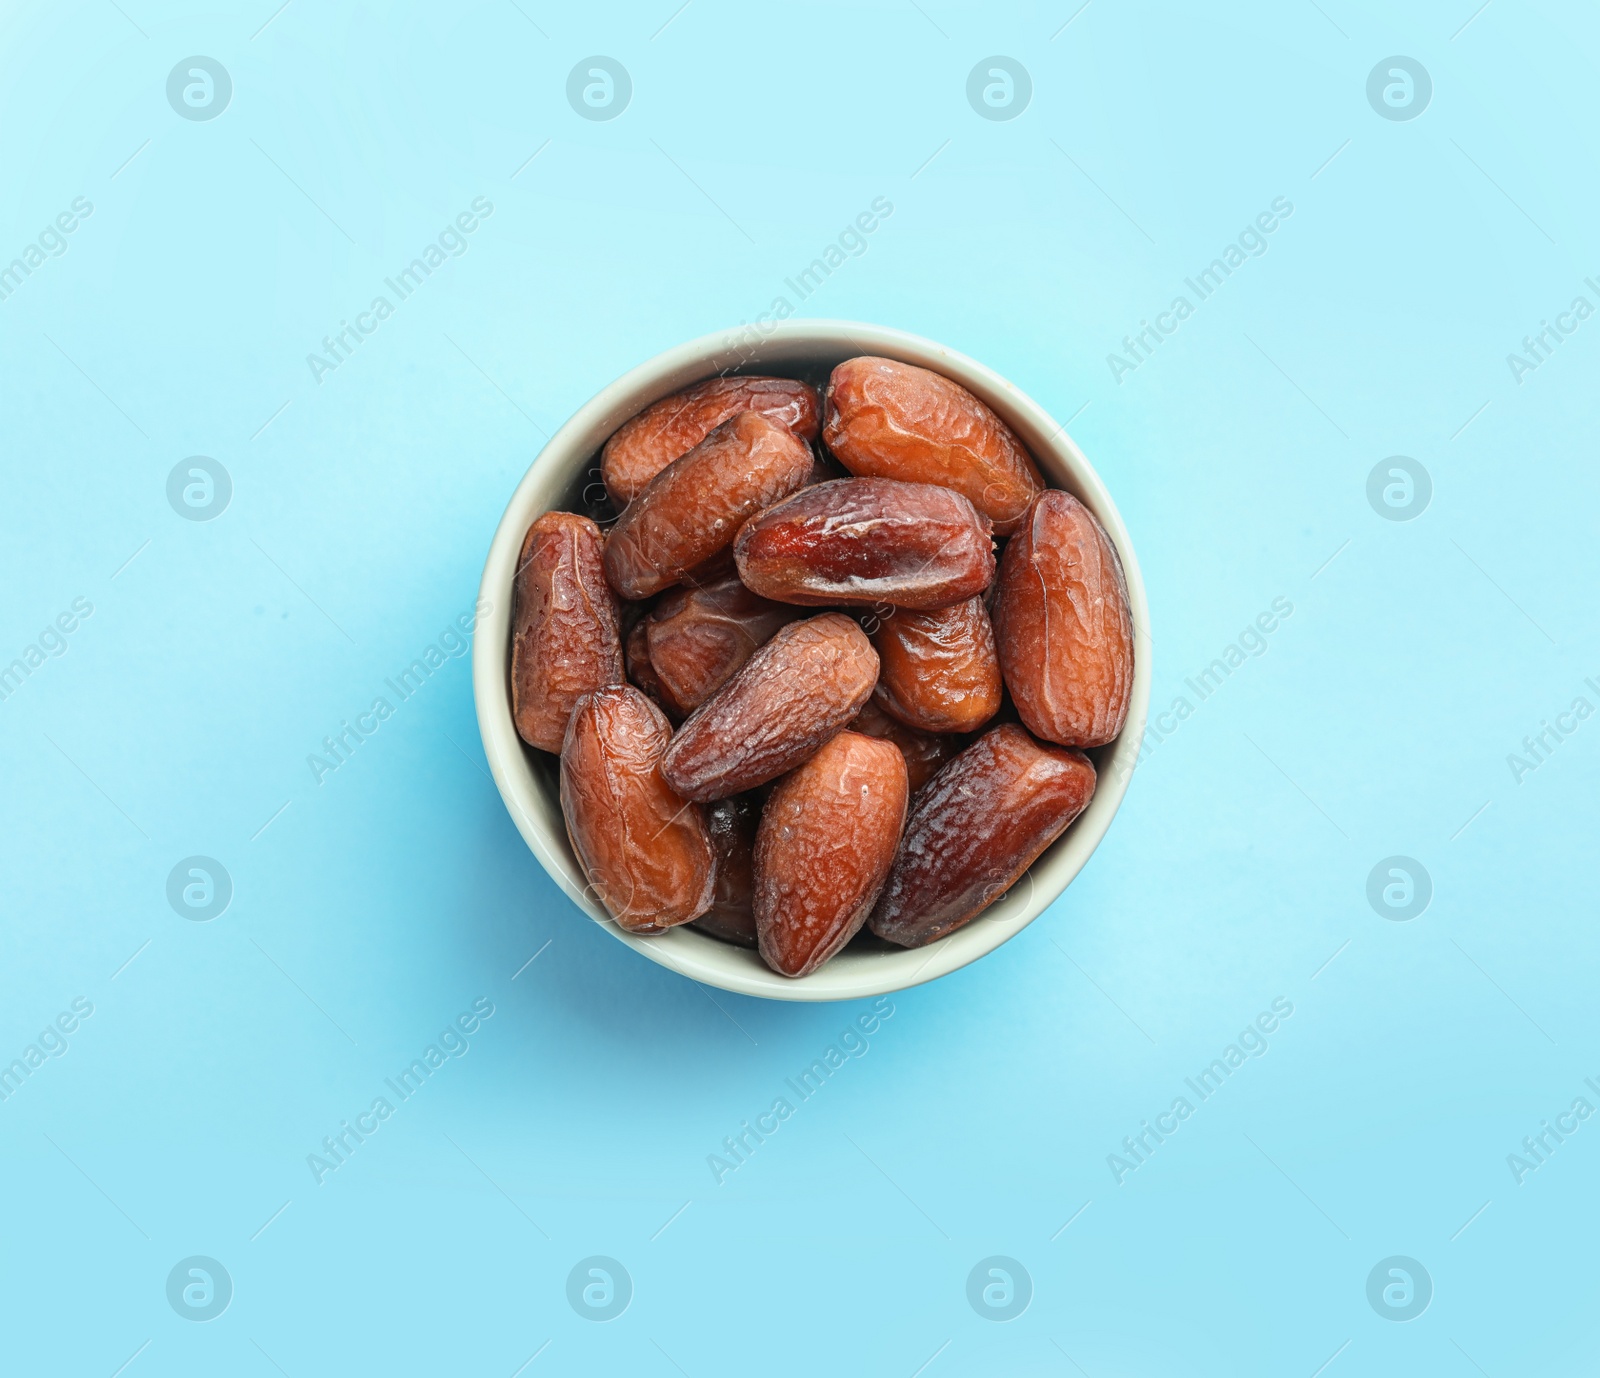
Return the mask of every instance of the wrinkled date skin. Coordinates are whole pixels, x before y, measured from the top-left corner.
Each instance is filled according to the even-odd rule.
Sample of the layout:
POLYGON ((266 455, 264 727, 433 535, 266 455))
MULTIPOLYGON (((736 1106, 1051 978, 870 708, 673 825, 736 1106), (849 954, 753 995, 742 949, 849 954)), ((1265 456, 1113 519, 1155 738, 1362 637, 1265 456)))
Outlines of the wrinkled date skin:
POLYGON ((627 507, 607 537, 604 554, 605 572, 614 590, 625 599, 643 599, 679 582, 732 544, 745 520, 807 484, 812 470, 812 453, 803 442, 759 412, 743 411, 713 429, 699 445, 664 468, 627 507))
POLYGON ((750 589, 776 601, 805 605, 869 606, 880 603, 925 610, 960 602, 984 591, 996 572, 990 523, 963 496, 949 488, 877 478, 855 478, 808 486, 747 522, 735 541, 735 558, 741 578, 750 589))
POLYGON ((906 825, 895 864, 869 923, 874 934, 902 947, 919 947, 963 927, 1003 894, 1089 804, 1097 779, 1092 764, 1080 752, 1037 743, 1020 725, 1008 724, 992 729, 952 761, 919 793, 906 825))
POLYGON ((1117 737, 1126 721, 1133 679, 1133 630, 1123 569, 1108 536, 1090 512, 1071 494, 1053 489, 1036 500, 1022 529, 1007 544, 1002 560, 992 618, 1003 675, 1024 725, 1037 736, 1060 745, 1087 747, 1103 745, 1117 737))
POLYGON ((818 436, 820 412, 817 390, 799 381, 766 377, 727 377, 705 381, 657 402, 623 425, 603 446, 600 469, 605 487, 619 509, 631 502, 662 469, 700 443, 711 430, 740 411, 752 410, 764 414, 808 445, 818 436))
POLYGON ((975 731, 996 714, 1002 700, 1002 680, 992 627, 980 596, 950 607, 927 612, 898 609, 871 637, 882 666, 873 698, 886 712, 910 726, 926 733, 963 733, 975 731))
POLYGON ((663 772, 672 789, 687 800, 708 801, 748 791, 798 766, 855 717, 870 695, 878 674, 878 658, 858 624, 841 613, 827 613, 787 625, 759 649, 736 675, 684 722, 663 758, 663 772))
POLYGON ((521 737, 531 745, 553 753, 559 752, 573 707, 585 693, 624 680, 617 602, 603 575, 601 531, 593 521, 575 514, 554 512, 540 516, 527 532, 515 578, 511 678, 514 722, 521 737))
POLYGON ((702 811, 674 794, 661 773, 661 760, 671 737, 671 727, 661 710, 632 685, 618 685, 596 691, 581 701, 571 717, 560 757, 560 799, 570 841, 597 896, 616 922, 628 932, 652 934, 689 921, 706 912, 714 900, 715 855, 702 811))
POLYGON ((909 792, 904 758, 891 743, 843 730, 775 787, 763 811, 756 844, 754 907, 761 956, 773 970, 787 977, 802 977, 817 969, 851 939, 863 925, 887 877, 899 844, 909 792))
POLYGON ((704 812, 716 857, 715 895, 711 907, 692 926, 724 941, 753 950, 758 945, 753 905, 754 875, 754 846, 762 809, 758 795, 742 795, 704 805, 704 812))
POLYGON ((1012 431, 991 409, 959 384, 928 370, 882 358, 860 357, 836 366, 828 386, 824 438, 829 450, 854 474, 942 485, 960 491, 993 522, 996 533, 1006 537, 1018 528, 1033 497, 1045 487, 1034 462, 1012 431))
POLYGON ((668 710, 682 716, 696 709, 734 675, 780 628, 802 615, 797 608, 767 600, 749 591, 736 576, 704 588, 674 590, 665 595, 645 623, 649 661, 668 710))
POLYGON ((900 750, 907 766, 909 790, 914 794, 966 745, 961 738, 946 734, 937 735, 920 732, 891 717, 880 708, 874 699, 868 701, 850 727, 852 731, 891 742, 900 750))

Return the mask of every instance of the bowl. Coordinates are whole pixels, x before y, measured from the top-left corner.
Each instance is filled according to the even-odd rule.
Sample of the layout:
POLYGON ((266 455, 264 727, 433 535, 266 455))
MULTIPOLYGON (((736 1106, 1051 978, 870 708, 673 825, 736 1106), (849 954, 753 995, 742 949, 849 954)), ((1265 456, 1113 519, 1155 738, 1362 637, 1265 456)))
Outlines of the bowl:
POLYGON ((668 349, 609 384, 574 414, 539 452, 514 492, 493 538, 483 574, 473 660, 474 697, 483 744, 496 785, 517 828, 543 867, 579 909, 641 955, 698 982, 745 995, 795 1001, 833 1001, 886 994, 941 977, 991 952, 1024 928, 1065 891, 1110 827, 1136 762, 1148 707, 1151 659, 1146 594, 1129 535, 1102 481, 1063 428, 1038 404, 984 365, 942 345, 895 329, 845 321, 787 320, 764 328, 712 334, 668 349), (921 949, 898 949, 865 934, 810 976, 792 980, 770 970, 756 954, 685 926, 648 938, 618 929, 598 903, 569 844, 559 802, 557 759, 523 743, 513 725, 510 688, 510 627, 513 581, 525 532, 538 516, 552 509, 583 510, 598 491, 598 454, 604 442, 621 424, 653 402, 700 380, 723 373, 760 373, 801 378, 820 386, 836 364, 861 354, 885 357, 939 371, 976 394, 1014 429, 1049 483, 1069 490, 1096 515, 1118 551, 1126 577, 1135 639, 1134 676, 1127 722, 1116 742, 1088 752, 1100 777, 1090 806, 1003 897, 969 925, 921 949))

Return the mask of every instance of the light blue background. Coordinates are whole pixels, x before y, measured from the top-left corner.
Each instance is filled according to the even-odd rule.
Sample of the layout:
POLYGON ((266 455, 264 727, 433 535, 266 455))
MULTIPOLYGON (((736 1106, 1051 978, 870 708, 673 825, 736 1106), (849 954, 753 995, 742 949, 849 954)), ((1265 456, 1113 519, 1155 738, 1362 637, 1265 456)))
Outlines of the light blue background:
POLYGON ((1594 614, 1598 320, 1518 384, 1506 358, 1600 274, 1595 174, 1600 16, 1577 0, 1467 0, 1045 5, 637 3, 187 7, 101 0, 10 7, 0 24, 0 264, 81 195, 95 210, 0 308, 0 663, 81 597, 95 610, 0 708, 1 1062, 80 996, 95 1012, 0 1108, 6 1190, 0 1366, 15 1374, 837 1374, 1339 1375, 1577 1372, 1591 1362, 1598 1121, 1518 1184, 1505 1159, 1598 1076, 1593 836, 1599 723, 1587 723, 1517 784, 1505 758, 1600 675, 1594 614), (452 659, 342 767, 315 784, 305 758, 466 610, 503 503, 546 436, 605 382, 668 345, 751 319, 876 196, 894 212, 801 309, 931 336, 989 363, 1066 421, 1122 507, 1150 588, 1157 709, 1280 596, 1295 611, 1140 767, 1114 828, 1071 891, 1023 935, 974 967, 903 996, 858 1056, 719 1186, 706 1159, 870 1006, 771 1005, 702 989, 637 957, 575 912, 527 853, 485 772, 464 658, 452 659), (480 996, 496 1011, 449 1065, 319 1186, 305 1159, 480 996), (1293 216, 1148 362, 1117 384, 1105 358, 1280 195, 1293 216), (478 195, 494 205, 469 244, 320 384, 305 360, 478 195), (1279 996, 1295 1010, 1256 1057, 1119 1186, 1106 1159, 1279 996), (236 1290, 222 1317, 193 1325, 166 1302, 167 1272, 190 1254, 220 1259, 236 1290), (565 1300, 571 1266, 597 1253, 622 1261, 636 1291, 619 1320, 591 1324, 565 1300), (196 852, 222 861, 235 892, 222 918, 192 923, 165 900, 168 870, 196 852), (990 1254, 1020 1260, 1035 1290, 1021 1318, 995 1325, 966 1303, 967 1272, 990 1254), (1421 1318, 1396 1325, 1367 1303, 1367 1273, 1391 1254, 1420 1260, 1436 1292, 1421 1318), (165 497, 168 471, 198 453, 228 468, 234 494, 216 521, 181 521, 165 497), (1381 120, 1365 98, 1368 71, 1392 53, 1423 63, 1435 89, 1419 119, 1381 120), (566 101, 567 72, 591 53, 622 62, 634 91, 620 118, 587 122, 566 101), (192 53, 221 62, 235 89, 216 120, 181 120, 165 98, 167 73, 192 53), (1392 922, 1367 903, 1367 873, 1392 853, 1419 859, 1435 890, 1419 919, 1392 922), (1398 453, 1430 471, 1432 504, 1412 522, 1384 521, 1366 499, 1368 471, 1398 453), (968 72, 992 53, 1023 63, 1034 94, 1015 120, 981 120, 965 98, 968 72))

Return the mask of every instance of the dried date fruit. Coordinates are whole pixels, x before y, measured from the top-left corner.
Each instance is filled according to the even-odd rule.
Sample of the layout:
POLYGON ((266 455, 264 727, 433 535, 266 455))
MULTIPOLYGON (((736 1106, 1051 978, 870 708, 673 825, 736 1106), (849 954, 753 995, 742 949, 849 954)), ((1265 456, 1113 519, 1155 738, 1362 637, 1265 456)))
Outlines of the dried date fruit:
POLYGON ((671 787, 684 798, 706 801, 746 792, 798 766, 855 717, 869 696, 878 672, 878 657, 856 623, 841 613, 827 613, 785 626, 752 656, 742 669, 683 723, 663 758, 663 772, 671 787))
POLYGON ((631 502, 662 469, 700 443, 712 429, 740 411, 752 410, 762 413, 808 444, 817 438, 821 413, 816 389, 798 381, 766 377, 724 377, 707 380, 657 402, 619 428, 605 444, 601 458, 601 473, 605 488, 620 508, 631 502))
POLYGON ((1022 528, 1008 543, 1001 563, 993 619, 1003 677, 1024 725, 1038 737, 1066 746, 1089 747, 1107 744, 1119 734, 1127 717, 1133 679, 1133 630, 1123 569, 1107 534, 1086 507, 1069 493, 1051 489, 1035 501, 1022 528))
POLYGON ((715 897, 710 908, 692 926, 724 941, 750 949, 757 948, 757 933, 753 907, 755 841, 762 808, 757 795, 741 795, 704 805, 704 812, 716 857, 715 897))
POLYGON ((962 493, 991 520, 998 535, 1008 535, 1019 526, 1031 500, 1045 486, 1034 462, 1010 428, 984 403, 956 382, 926 369, 878 357, 862 357, 844 361, 833 370, 827 392, 824 438, 829 450, 854 474, 944 485, 962 493))
POLYGON ((602 535, 593 520, 572 514, 552 511, 538 518, 526 534, 515 579, 511 676, 513 715, 519 735, 532 746, 559 753, 573 707, 584 694, 624 679, 618 605, 602 569, 602 535))
POLYGON ((953 735, 924 733, 913 729, 886 714, 874 700, 869 699, 850 726, 852 731, 891 742, 901 751, 907 765, 909 790, 914 794, 964 747, 963 740, 953 735))
POLYGON ((560 798, 569 838, 597 897, 619 925, 630 932, 651 933, 690 921, 707 911, 713 902, 715 854, 701 809, 674 794, 661 773, 661 760, 671 737, 671 727, 659 708, 631 685, 617 685, 595 691, 581 700, 572 714, 561 753, 560 798))
POLYGON ((944 607, 981 593, 993 579, 995 563, 989 522, 960 494, 945 487, 877 478, 857 478, 810 485, 746 522, 734 545, 740 578, 754 591, 777 601, 799 604, 869 606, 882 603, 917 609, 944 607))
POLYGON ((742 411, 714 428, 699 444, 664 468, 632 501, 607 536, 604 554, 605 572, 615 592, 627 599, 642 599, 676 583, 730 546, 745 521, 808 483, 813 461, 808 446, 760 412, 742 411))
POLYGON ((755 850, 754 908, 761 955, 771 968, 786 977, 804 977, 829 959, 855 935, 867 918, 893 864, 904 821, 908 792, 905 762, 899 751, 890 743, 845 730, 834 736, 810 759, 776 784, 763 810, 755 850))
POLYGON ((1089 804, 1096 782, 1094 767, 1079 751, 1039 744, 1020 726, 1008 723, 986 733, 945 767, 915 799, 891 873, 869 922, 876 935, 904 947, 917 947, 944 937, 972 920, 1005 892, 1089 804))
POLYGON ((797 608, 767 600, 749 591, 736 576, 702 588, 672 590, 664 596, 646 622, 649 658, 668 708, 682 715, 694 710, 732 677, 781 627, 801 616, 797 608))
POLYGON ((1002 684, 993 631, 980 596, 946 608, 924 612, 897 608, 871 637, 880 658, 880 676, 873 698, 886 712, 912 727, 927 733, 963 733, 975 731, 994 716, 1002 701, 1002 684))

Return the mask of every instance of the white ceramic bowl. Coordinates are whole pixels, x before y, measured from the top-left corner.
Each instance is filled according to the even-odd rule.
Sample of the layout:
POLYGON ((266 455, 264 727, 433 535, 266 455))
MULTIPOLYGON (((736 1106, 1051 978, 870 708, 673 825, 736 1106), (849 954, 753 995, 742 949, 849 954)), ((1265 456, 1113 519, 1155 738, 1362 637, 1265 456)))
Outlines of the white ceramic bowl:
POLYGON ((508 810, 529 847, 576 906, 640 954, 697 981, 743 994, 788 1000, 823 1001, 879 995, 935 979, 983 956, 1019 932, 1063 892, 1106 833, 1132 774, 1146 718, 1151 679, 1147 600, 1137 560, 1121 517, 1097 474, 1062 428, 1040 406, 985 366, 929 340, 888 328, 840 321, 790 319, 756 339, 750 330, 707 336, 667 350, 606 386, 565 424, 537 456, 513 494, 491 545, 479 593, 488 606, 477 625, 472 665, 476 706, 486 757, 508 810), (756 954, 684 926, 654 938, 630 935, 612 923, 594 899, 569 844, 559 803, 556 759, 522 743, 512 722, 509 670, 513 578, 525 532, 547 510, 579 507, 584 489, 598 480, 598 451, 620 424, 664 396, 719 373, 757 373, 801 377, 821 386, 835 364, 868 353, 932 369, 962 384, 991 406, 1018 434, 1050 484, 1073 492, 1098 517, 1120 554, 1128 585, 1135 636, 1135 669, 1128 721, 1116 743, 1090 752, 1100 777, 1091 805, 1008 893, 974 922, 923 949, 853 944, 809 977, 789 980, 769 970, 756 954))

